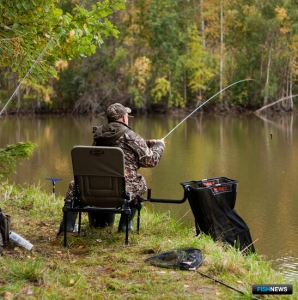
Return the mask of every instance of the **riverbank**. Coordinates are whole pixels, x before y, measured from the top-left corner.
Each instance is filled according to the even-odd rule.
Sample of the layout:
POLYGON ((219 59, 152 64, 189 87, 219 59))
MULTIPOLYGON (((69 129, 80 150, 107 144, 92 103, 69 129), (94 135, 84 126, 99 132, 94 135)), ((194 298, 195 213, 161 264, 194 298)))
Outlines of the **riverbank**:
MULTIPOLYGON (((133 105, 131 107, 133 115, 153 115, 151 114, 178 116, 184 117, 195 111, 197 114, 226 115, 247 115, 255 113, 262 108, 255 106, 233 105, 225 106, 209 103, 204 104, 204 102, 198 102, 198 103, 186 106, 187 107, 172 107, 170 108, 164 105, 156 105, 146 108, 138 108, 133 105)), ((24 116, 50 116, 48 115, 65 116, 72 115, 77 116, 79 115, 84 116, 105 115, 106 106, 99 111, 87 113, 79 113, 72 109, 50 108, 34 109, 26 108, 9 108, 3 112, 0 117, 17 116, 19 117, 24 116)), ((278 103, 261 111, 261 114, 297 114, 298 112, 297 108, 295 107, 291 110, 287 109, 278 103)), ((124 103, 123 105, 130 106, 124 103)))
MULTIPOLYGON (((141 215, 141 228, 139 236, 136 232, 129 235, 130 247, 123 247, 124 234, 117 232, 117 226, 101 229, 89 229, 87 215, 83 214, 83 237, 73 236, 68 237, 69 248, 63 248, 63 237, 56 238, 56 233, 62 216, 61 209, 63 200, 60 196, 53 199, 51 195, 40 192, 39 187, 31 186, 25 189, 3 184, 0 188, 0 206, 6 214, 11 215, 11 229, 30 241, 34 246, 31 252, 12 243, 0 258, 0 295, 5 299, 75 299, 251 299, 251 286, 255 283, 289 283, 283 275, 273 270, 270 264, 256 254, 245 256, 231 247, 225 247, 219 243, 215 243, 207 236, 196 237, 194 229, 183 226, 166 213, 158 214, 143 207, 141 215), (164 251, 185 247, 200 248, 204 256, 203 264, 195 271, 181 271, 150 266, 144 262, 145 258, 164 251), (217 282, 219 281, 237 290, 232 289, 217 282), (206 274, 209 278, 201 275, 206 274)), ((295 293, 298 283, 293 283, 294 293, 291 297, 274 295, 274 299, 298 299, 295 293)))

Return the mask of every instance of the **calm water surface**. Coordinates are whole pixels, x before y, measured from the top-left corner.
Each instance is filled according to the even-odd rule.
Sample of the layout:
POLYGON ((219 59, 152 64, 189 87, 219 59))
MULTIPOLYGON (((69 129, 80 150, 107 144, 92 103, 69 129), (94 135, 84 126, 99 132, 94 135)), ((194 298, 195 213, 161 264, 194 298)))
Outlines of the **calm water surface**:
MULTIPOLYGON (((152 190, 152 198, 182 199, 183 191, 180 182, 218 177, 227 177, 239 181, 236 205, 236 210, 249 227, 257 252, 272 260, 275 268, 280 269, 291 279, 298 279, 298 190, 297 186, 298 172, 298 116, 292 115, 261 118, 254 115, 237 117, 196 115, 188 119, 166 138, 166 151, 160 163, 155 169, 142 169, 141 173, 145 176, 148 185, 152 190)), ((29 161, 24 161, 13 178, 14 183, 22 185, 26 183, 40 185, 43 190, 52 193, 52 183, 44 179, 47 177, 64 178, 56 184, 56 195, 64 195, 72 175, 70 152, 73 145, 92 145, 92 126, 102 124, 106 122, 104 117, 8 117, 0 117, 0 147, 21 141, 31 141, 37 143, 38 147, 29 161)), ((183 119, 182 117, 166 116, 136 116, 130 123, 133 129, 147 139, 162 138, 183 119)), ((181 205, 154 204, 154 211, 168 211, 174 217, 186 224, 194 225, 193 215, 187 202, 181 205)), ((151 203, 145 205, 152 207, 151 203)))

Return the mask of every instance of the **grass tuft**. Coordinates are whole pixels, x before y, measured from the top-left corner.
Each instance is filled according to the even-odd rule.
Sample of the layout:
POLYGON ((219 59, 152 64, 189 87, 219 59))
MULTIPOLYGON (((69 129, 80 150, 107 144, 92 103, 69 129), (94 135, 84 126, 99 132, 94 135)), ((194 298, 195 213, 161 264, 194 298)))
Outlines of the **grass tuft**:
MULTIPOLYGON (((58 196, 55 200, 49 195, 41 192, 39 186, 31 186, 25 189, 4 184, 0 188, 1 207, 5 213, 11 215, 11 229, 30 241, 34 246, 31 252, 11 242, 0 259, 0 298, 15 299, 90 299, 231 299, 251 299, 251 285, 255 283, 292 283, 295 292, 298 286, 297 282, 290 282, 281 274, 272 269, 271 264, 256 254, 244 255, 233 247, 225 246, 219 242, 214 243, 209 236, 204 235, 196 236, 195 230, 172 219, 168 213, 161 214, 150 211, 144 206, 141 213, 141 222, 140 235, 135 232, 129 234, 130 247, 123 247, 124 233, 117 233, 118 215, 114 226, 101 229, 89 229, 87 214, 83 214, 82 223, 82 236, 68 236, 68 248, 63 248, 63 238, 56 236, 62 216, 63 198, 58 196), (145 263, 144 259, 157 253, 183 247, 195 247, 202 250, 204 257, 203 264, 195 271, 184 271, 158 268, 145 263), (209 278, 217 279, 244 293, 237 292, 209 278)), ((273 299, 298 299, 297 294, 290 296, 275 295, 273 299)), ((269 299, 273 296, 262 296, 262 299, 269 299)))

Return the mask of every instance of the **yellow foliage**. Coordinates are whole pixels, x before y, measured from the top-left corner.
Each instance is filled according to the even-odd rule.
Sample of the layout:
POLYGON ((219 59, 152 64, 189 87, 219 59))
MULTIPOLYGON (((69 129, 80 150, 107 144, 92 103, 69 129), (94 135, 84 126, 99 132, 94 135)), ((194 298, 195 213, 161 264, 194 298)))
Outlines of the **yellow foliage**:
POLYGON ((68 62, 64 60, 60 60, 55 63, 55 67, 60 71, 66 69, 68 66, 68 62))
POLYGON ((262 17, 262 15, 260 11, 259 11, 257 7, 253 6, 245 5, 243 7, 243 11, 245 15, 249 16, 253 17, 252 16, 256 17, 257 16, 262 17))
POLYGON ((277 7, 275 8, 276 16, 280 21, 286 20, 284 19, 288 19, 288 17, 286 9, 282 7, 277 7))
POLYGON ((168 103, 168 107, 173 107, 171 106, 179 107, 183 107, 181 108, 185 107, 183 98, 179 93, 175 93, 174 95, 172 94, 170 95, 168 103))
POLYGON ((140 29, 138 24, 132 24, 132 26, 131 24, 127 30, 127 32, 132 33, 137 36, 140 32, 140 29))
POLYGON ((281 27, 280 30, 281 33, 284 34, 285 34, 291 31, 291 29, 287 27, 281 27))
POLYGON ((144 92, 146 87, 147 81, 150 77, 151 73, 150 74, 151 68, 151 63, 150 59, 144 56, 140 57, 138 57, 135 61, 133 67, 131 68, 131 72, 133 76, 134 81, 138 89, 142 92, 144 92))
POLYGON ((46 91, 45 89, 44 101, 47 102, 51 102, 50 93, 51 92, 48 88, 46 91))
POLYGON ((280 22, 282 27, 280 28, 280 32, 283 34, 285 34, 291 31, 291 29, 286 25, 288 20, 289 20, 286 9, 282 7, 276 7, 275 9, 276 17, 280 22))
POLYGON ((215 72, 213 64, 213 57, 203 48, 202 41, 195 26, 193 26, 189 31, 190 40, 188 44, 189 48, 190 49, 186 59, 185 66, 188 71, 189 75, 189 80, 188 84, 193 91, 195 91, 198 89, 205 89, 209 81, 214 75, 215 72))
POLYGON ((68 34, 69 39, 70 38, 74 36, 75 35, 75 31, 73 30, 71 30, 68 34))
POLYGON ((151 94, 152 98, 153 96, 153 103, 158 103, 164 97, 169 93, 170 89, 170 82, 164 77, 160 77, 155 80, 155 87, 152 89, 151 94))

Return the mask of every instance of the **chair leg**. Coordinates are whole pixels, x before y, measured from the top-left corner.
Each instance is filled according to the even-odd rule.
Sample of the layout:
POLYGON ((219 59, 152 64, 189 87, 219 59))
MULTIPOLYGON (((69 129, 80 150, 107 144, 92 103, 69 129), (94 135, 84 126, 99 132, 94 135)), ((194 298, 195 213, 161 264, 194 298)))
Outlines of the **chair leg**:
POLYGON ((64 232, 64 247, 67 247, 67 213, 65 210, 63 213, 64 232))
POLYGON ((78 227, 78 235, 80 235, 81 229, 81 210, 79 213, 78 227))
POLYGON ((128 240, 128 235, 129 229, 128 231, 129 217, 131 215, 127 214, 125 215, 126 217, 126 232, 125 241, 125 245, 129 245, 128 240))
POLYGON ((137 223, 137 232, 139 235, 140 227, 140 214, 141 208, 138 208, 138 212, 137 223))

